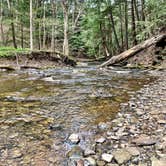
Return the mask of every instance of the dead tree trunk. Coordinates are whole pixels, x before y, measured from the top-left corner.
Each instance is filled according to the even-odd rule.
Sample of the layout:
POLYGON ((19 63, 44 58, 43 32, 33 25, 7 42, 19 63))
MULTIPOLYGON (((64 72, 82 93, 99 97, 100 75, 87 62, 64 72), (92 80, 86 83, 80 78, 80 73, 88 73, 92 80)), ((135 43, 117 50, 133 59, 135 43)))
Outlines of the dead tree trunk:
POLYGON ((63 9, 64 19, 64 36, 63 51, 64 55, 68 56, 69 54, 69 47, 68 38, 69 28, 68 23, 69 19, 68 21, 69 18, 68 13, 69 15, 68 10, 68 1, 62 1, 61 4, 63 9))
POLYGON ((113 56, 112 58, 100 65, 100 67, 102 67, 116 64, 128 59, 136 54, 141 51, 155 44, 164 39, 166 39, 166 34, 160 34, 162 35, 158 35, 147 40, 142 43, 135 46, 128 50, 127 50, 124 52, 116 56, 113 56))

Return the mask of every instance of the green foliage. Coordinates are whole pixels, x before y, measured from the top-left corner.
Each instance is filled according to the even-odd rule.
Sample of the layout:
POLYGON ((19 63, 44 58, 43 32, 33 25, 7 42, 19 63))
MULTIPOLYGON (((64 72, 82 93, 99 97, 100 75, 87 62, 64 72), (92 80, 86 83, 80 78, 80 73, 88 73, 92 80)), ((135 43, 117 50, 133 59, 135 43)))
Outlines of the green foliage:
MULTIPOLYGON (((112 0, 92 0, 80 1, 68 0, 68 7, 69 29, 68 34, 70 49, 71 51, 78 52, 83 50, 86 55, 97 57, 106 56, 106 52, 105 47, 107 47, 109 54, 112 55, 119 53, 118 46, 113 29, 115 27, 116 34, 120 47, 121 51, 125 49, 125 29, 125 13, 127 13, 128 18, 128 26, 127 30, 128 38, 129 48, 133 46, 132 26, 131 11, 131 1, 127 1, 127 11, 125 11, 125 1, 119 0, 110 1, 112 0), (75 30, 73 30, 73 24, 79 13, 80 9, 83 9, 79 17, 75 30), (110 13, 112 13, 115 26, 112 22, 111 22, 110 13)), ((33 32, 34 48, 38 48, 42 49, 43 45, 44 32, 46 31, 46 45, 47 49, 51 49, 51 41, 54 37, 55 43, 55 49, 62 49, 63 47, 64 30, 63 9, 61 5, 61 1, 49 1, 43 0, 39 1, 35 0, 33 2, 33 32), (55 31, 53 33, 51 28, 54 26, 55 31), (44 16, 44 4, 45 6, 45 19, 44 16), (55 13, 53 15, 53 8, 55 13)), ((12 45, 12 33, 11 23, 14 23, 15 29, 16 40, 18 47, 22 47, 21 46, 23 40, 23 47, 29 47, 29 0, 15 0, 11 1, 11 8, 13 19, 8 8, 7 1, 2 0, 1 7, 3 9, 2 16, 1 24, 3 25, 4 31, 5 41, 0 41, 1 45, 12 45), (23 25, 22 32, 21 29, 23 25)), ((145 0, 145 6, 144 10, 145 16, 145 21, 142 20, 141 11, 141 0, 137 0, 135 5, 138 10, 139 22, 135 14, 136 26, 136 35, 138 43, 144 40, 150 36, 156 33, 156 29, 163 26, 166 26, 165 22, 166 14, 166 6, 164 0, 145 0)), ((6 51, 0 51, 1 56, 6 56, 11 55, 11 48, 9 48, 9 53, 6 51)), ((20 50, 13 50, 16 52, 20 50)), ((136 8, 135 11, 136 14, 136 8)))
POLYGON ((16 48, 10 47, 0 47, 0 57, 6 57, 15 56, 17 54, 21 54, 21 55, 29 53, 29 49, 25 48, 24 49, 20 48, 14 49, 16 48))

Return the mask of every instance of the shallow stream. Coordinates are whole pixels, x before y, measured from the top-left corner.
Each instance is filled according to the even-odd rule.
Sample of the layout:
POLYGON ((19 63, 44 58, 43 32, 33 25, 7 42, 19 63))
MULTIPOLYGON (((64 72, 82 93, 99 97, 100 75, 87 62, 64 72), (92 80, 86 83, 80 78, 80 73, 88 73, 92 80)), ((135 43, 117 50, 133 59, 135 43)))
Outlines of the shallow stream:
POLYGON ((73 68, 67 67, 61 67, 53 69, 37 70, 27 70, 10 72, 0 71, 0 156, 0 165, 4 166, 9 165, 26 165, 44 166, 51 165, 66 165, 67 161, 66 153, 73 147, 68 140, 69 135, 73 133, 79 133, 81 138, 80 146, 84 149, 90 143, 93 136, 99 132, 97 126, 99 123, 104 122, 106 123, 114 119, 119 109, 120 104, 128 101, 131 94, 138 90, 144 85, 149 83, 154 79, 145 72, 134 70, 115 69, 109 70, 101 70, 96 68, 94 64, 89 66, 73 68))

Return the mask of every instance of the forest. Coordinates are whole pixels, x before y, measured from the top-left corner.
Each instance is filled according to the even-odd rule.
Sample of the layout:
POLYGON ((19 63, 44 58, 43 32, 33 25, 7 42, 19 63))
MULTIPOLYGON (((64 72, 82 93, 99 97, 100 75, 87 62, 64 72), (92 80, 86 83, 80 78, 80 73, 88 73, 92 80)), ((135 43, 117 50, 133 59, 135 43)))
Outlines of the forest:
POLYGON ((166 166, 166 41, 166 0, 160 0, 0 0, 0 166, 166 166))
POLYGON ((0 46, 3 47, 26 48, 41 50, 57 50, 64 53, 66 55, 85 57, 103 57, 112 56, 122 52, 128 49, 150 37, 159 32, 160 28, 164 27, 165 21, 166 6, 164 0, 99 0, 43 0, 0 0, 0 46))

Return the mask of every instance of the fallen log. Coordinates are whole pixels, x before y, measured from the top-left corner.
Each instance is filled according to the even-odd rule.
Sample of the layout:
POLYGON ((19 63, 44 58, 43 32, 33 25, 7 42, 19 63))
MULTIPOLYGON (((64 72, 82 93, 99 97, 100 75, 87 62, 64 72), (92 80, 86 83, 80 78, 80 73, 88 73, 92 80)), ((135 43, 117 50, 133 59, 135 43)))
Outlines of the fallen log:
POLYGON ((137 45, 128 50, 127 50, 120 54, 116 56, 113 56, 112 58, 105 62, 100 65, 99 67, 109 66, 110 65, 114 65, 121 62, 125 60, 127 60, 131 57, 135 55, 139 52, 147 48, 148 48, 153 45, 156 44, 161 41, 166 39, 166 34, 161 34, 144 41, 144 42, 137 45))

